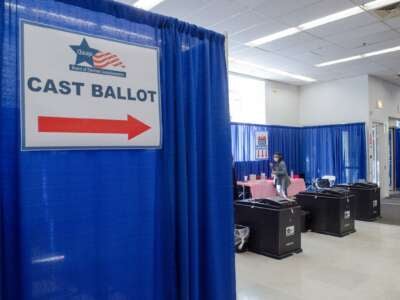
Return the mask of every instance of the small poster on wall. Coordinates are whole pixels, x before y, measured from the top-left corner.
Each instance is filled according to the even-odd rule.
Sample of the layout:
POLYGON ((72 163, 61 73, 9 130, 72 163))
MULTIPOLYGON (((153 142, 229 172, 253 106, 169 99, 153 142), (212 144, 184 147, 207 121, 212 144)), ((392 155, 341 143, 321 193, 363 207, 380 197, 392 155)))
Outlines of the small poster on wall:
POLYGON ((255 135, 255 142, 256 140, 255 151, 256 151, 255 156, 256 160, 264 160, 268 159, 269 155, 268 150, 268 132, 256 132, 255 135))

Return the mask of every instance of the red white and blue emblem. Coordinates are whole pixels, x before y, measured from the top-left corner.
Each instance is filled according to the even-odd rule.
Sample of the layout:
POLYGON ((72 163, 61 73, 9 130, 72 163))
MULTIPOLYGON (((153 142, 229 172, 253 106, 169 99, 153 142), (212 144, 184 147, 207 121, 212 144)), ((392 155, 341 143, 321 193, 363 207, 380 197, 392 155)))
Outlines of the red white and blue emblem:
POLYGON ((110 66, 114 67, 118 67, 125 68, 125 66, 118 56, 109 52, 98 52, 93 58, 94 66, 97 68, 105 68, 110 66))
POLYGON ((86 39, 84 37, 80 45, 72 45, 70 46, 77 56, 76 57, 75 65, 70 66, 71 71, 87 72, 91 73, 95 73, 105 75, 109 75, 121 77, 126 77, 126 73, 112 70, 108 70, 105 68, 118 68, 125 69, 125 66, 121 59, 115 54, 110 52, 102 51, 90 47, 86 39), (82 66, 83 62, 90 66, 82 66))

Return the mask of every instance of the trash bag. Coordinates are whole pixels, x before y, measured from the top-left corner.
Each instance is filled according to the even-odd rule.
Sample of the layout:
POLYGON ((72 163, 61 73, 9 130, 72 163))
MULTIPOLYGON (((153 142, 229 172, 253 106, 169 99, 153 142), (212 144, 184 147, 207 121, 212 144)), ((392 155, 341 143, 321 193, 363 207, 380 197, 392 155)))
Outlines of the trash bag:
POLYGON ((247 244, 250 234, 250 228, 245 226, 239 225, 235 225, 235 248, 237 253, 240 253, 248 251, 247 250, 247 244))

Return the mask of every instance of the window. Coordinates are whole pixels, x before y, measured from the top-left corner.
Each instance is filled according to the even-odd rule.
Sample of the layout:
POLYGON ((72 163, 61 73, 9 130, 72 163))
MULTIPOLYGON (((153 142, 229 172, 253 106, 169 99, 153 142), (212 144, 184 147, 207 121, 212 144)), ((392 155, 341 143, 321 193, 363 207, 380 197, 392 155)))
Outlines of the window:
POLYGON ((229 74, 229 88, 231 122, 251 123, 256 124, 265 124, 266 120, 266 100, 265 81, 243 76, 233 74, 229 74))

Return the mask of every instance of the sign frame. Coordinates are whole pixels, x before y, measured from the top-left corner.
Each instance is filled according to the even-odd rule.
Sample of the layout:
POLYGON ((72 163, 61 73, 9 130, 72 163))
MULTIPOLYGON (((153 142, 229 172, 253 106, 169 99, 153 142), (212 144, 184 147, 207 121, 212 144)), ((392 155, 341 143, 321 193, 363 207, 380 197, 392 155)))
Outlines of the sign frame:
POLYGON ((267 131, 256 131, 255 134, 255 158, 257 161, 264 160, 268 160, 269 158, 269 132, 267 131), (264 145, 259 145, 258 141, 258 137, 264 135, 265 135, 266 139, 266 144, 264 145), (261 150, 261 153, 265 153, 265 156, 259 156, 259 154, 258 154, 261 150))
POLYGON ((155 46, 144 45, 137 43, 124 41, 119 39, 107 37, 86 33, 81 31, 68 29, 57 26, 42 23, 33 21, 23 18, 19 18, 18 27, 19 37, 18 41, 19 51, 19 67, 18 65, 19 75, 17 77, 20 81, 18 89, 19 93, 20 117, 20 149, 22 152, 37 151, 59 151, 94 150, 159 150, 163 148, 163 125, 162 102, 162 97, 160 69, 161 68, 160 61, 160 48, 155 46), (24 68, 25 64, 24 57, 24 25, 27 24, 64 32, 81 35, 81 36, 95 38, 127 45, 145 48, 156 50, 157 56, 157 83, 159 98, 158 104, 159 108, 159 144, 152 146, 82 146, 62 146, 58 147, 54 146, 32 147, 26 146, 25 131, 25 72, 24 68))

